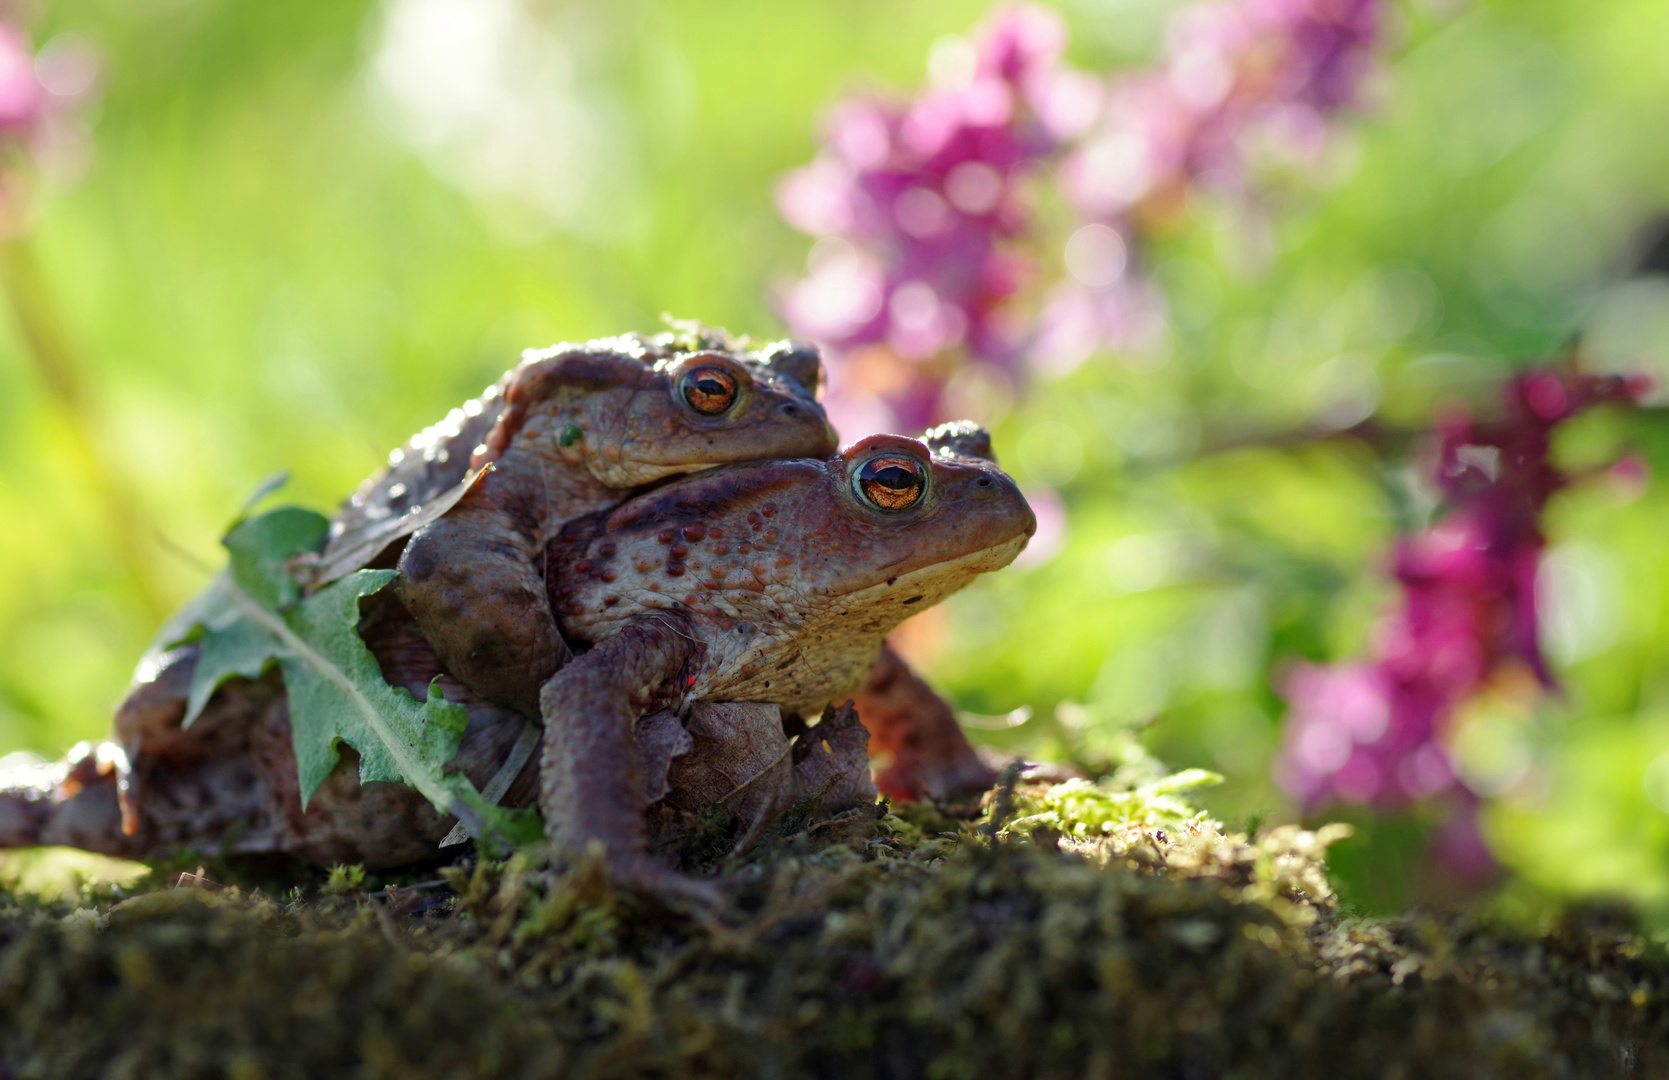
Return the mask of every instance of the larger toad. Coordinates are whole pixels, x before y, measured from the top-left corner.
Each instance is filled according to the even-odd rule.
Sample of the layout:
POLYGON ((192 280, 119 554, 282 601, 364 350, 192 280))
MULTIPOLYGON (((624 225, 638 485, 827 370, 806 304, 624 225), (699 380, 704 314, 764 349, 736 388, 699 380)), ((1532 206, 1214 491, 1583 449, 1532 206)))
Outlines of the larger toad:
POLYGON ((448 426, 415 439, 387 471, 352 499, 321 559, 320 581, 399 537, 396 523, 426 515, 394 512, 418 499, 447 502, 439 487, 456 493, 453 504, 414 530, 399 557, 398 594, 449 671, 478 694, 530 717, 537 716, 537 689, 570 655, 545 599, 544 547, 567 519, 618 503, 623 490, 727 461, 832 454, 837 440, 813 394, 822 374, 815 352, 783 342, 756 355, 710 347, 679 349, 671 336, 654 340, 626 337, 534 354, 448 426))

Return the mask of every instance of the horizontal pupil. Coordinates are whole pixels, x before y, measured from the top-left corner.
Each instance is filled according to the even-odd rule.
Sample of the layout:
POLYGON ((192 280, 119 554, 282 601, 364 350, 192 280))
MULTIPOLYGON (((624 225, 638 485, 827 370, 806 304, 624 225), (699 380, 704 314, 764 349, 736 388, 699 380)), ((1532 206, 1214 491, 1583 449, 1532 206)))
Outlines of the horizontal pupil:
POLYGON ((873 482, 895 490, 901 490, 915 487, 919 481, 915 475, 899 467, 890 467, 880 471, 873 476, 873 482))

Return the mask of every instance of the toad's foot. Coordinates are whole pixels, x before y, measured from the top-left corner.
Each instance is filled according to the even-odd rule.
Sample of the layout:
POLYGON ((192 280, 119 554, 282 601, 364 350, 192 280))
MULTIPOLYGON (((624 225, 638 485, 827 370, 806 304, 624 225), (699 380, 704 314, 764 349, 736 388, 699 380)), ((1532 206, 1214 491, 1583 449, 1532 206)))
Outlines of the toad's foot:
POLYGON ((604 863, 604 873, 616 888, 650 897, 676 909, 692 909, 710 912, 724 909, 727 905, 727 890, 723 882, 695 877, 673 870, 647 855, 608 856, 604 863))
POLYGON ((881 792, 898 801, 956 801, 978 795, 996 784, 997 774, 981 761, 959 726, 949 705, 889 647, 883 649, 866 685, 855 700, 859 716, 870 733, 872 750, 877 757, 891 757, 891 764, 877 775, 876 783, 881 792))
POLYGON ((150 809, 140 829, 125 832, 118 797, 120 749, 109 743, 81 743, 67 759, 54 763, 13 767, 0 774, 0 848, 48 845, 74 847, 112 856, 133 859, 154 857, 183 844, 212 850, 229 825, 222 815, 229 808, 248 813, 253 777, 229 763, 213 761, 180 773, 166 765, 160 770, 150 809))

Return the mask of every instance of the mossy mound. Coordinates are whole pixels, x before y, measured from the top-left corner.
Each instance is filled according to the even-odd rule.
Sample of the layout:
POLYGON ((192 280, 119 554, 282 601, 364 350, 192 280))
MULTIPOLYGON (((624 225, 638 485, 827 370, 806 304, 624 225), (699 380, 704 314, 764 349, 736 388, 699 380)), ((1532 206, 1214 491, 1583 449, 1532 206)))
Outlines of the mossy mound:
POLYGON ((1669 957, 1622 926, 1578 917, 1536 938, 1453 919, 1346 920, 1335 914, 1316 860, 1326 838, 1287 829, 1254 843, 1202 821, 1165 830, 1113 822, 1098 840, 1036 828, 1027 837, 949 820, 855 812, 831 821, 795 821, 739 866, 733 910, 722 919, 677 913, 612 891, 594 863, 554 870, 530 854, 448 871, 443 885, 367 893, 351 873, 337 873, 320 896, 282 904, 245 889, 188 886, 110 900, 41 906, 0 895, 0 1075, 15 1077, 1110 1077, 1386 1077, 1669 1076, 1669 957))

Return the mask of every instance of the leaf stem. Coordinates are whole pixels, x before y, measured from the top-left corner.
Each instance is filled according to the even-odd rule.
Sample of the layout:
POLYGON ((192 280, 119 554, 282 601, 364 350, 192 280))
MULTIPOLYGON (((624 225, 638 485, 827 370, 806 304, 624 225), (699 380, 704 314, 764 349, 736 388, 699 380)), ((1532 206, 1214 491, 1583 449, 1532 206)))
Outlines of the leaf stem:
POLYGON ((110 524, 111 540, 140 602, 154 622, 163 618, 168 610, 146 545, 153 530, 149 529, 146 515, 132 496, 130 484, 100 450, 94 404, 83 374, 84 367, 71 340, 55 298, 26 235, 0 241, 0 281, 27 352, 48 393, 63 416, 77 462, 101 502, 110 524))

